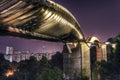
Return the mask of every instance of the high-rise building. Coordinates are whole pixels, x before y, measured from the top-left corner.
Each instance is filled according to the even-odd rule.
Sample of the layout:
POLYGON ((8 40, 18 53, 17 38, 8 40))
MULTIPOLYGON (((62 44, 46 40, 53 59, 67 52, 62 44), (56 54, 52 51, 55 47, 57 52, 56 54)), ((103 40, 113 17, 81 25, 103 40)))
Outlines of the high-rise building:
POLYGON ((16 51, 18 50, 14 51, 13 57, 13 61, 20 62, 21 60, 21 55, 20 57, 21 51, 16 51))
POLYGON ((46 46, 43 46, 42 49, 42 53, 47 53, 47 51, 46 46))
POLYGON ((6 53, 4 57, 5 57, 5 59, 10 61, 11 63, 13 60, 13 55, 12 57, 13 53, 13 47, 11 47, 7 46, 6 49, 6 53))
POLYGON ((31 51, 16 51, 18 50, 14 51, 13 57, 13 61, 20 62, 22 60, 27 60, 28 59, 33 55, 29 52, 31 51))
POLYGON ((38 53, 31 55, 37 58, 35 59, 39 60, 38 61, 42 59, 43 55, 44 56, 49 60, 51 60, 53 55, 55 54, 53 53, 38 53))
POLYGON ((13 54, 13 47, 11 47, 7 46, 6 49, 6 54, 13 54))

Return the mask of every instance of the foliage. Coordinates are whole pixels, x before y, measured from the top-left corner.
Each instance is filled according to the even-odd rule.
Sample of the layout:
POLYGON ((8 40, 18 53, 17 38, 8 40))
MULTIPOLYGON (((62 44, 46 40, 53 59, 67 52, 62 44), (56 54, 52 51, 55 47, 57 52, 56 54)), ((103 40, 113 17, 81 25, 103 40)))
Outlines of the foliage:
POLYGON ((52 56, 52 58, 51 62, 52 66, 54 66, 59 67, 62 71, 63 69, 63 54, 59 52, 56 53, 56 54, 52 56))
POLYGON ((4 56, 1 52, 0 54, 0 76, 5 76, 5 74, 7 71, 7 70, 11 69, 11 65, 9 61, 5 60, 4 56))
POLYGON ((116 42, 115 38, 109 38, 107 41, 111 43, 115 43, 116 42))
POLYGON ((57 67, 52 66, 52 68, 47 58, 45 56, 41 57, 43 58, 39 61, 38 62, 36 58, 32 56, 29 60, 22 61, 18 63, 17 71, 15 72, 13 76, 7 77, 6 80, 61 80, 62 78, 62 70, 57 67))
POLYGON ((50 69, 49 69, 45 71, 40 75, 38 75, 36 80, 61 80, 62 78, 62 71, 58 68, 54 67, 56 68, 50 69))
POLYGON ((107 59, 108 57, 107 61, 102 60, 101 62, 95 62, 95 65, 92 65, 92 78, 93 76, 92 80, 97 80, 93 78, 95 78, 95 75, 96 77, 99 73, 100 75, 100 79, 103 80, 116 80, 115 77, 116 76, 120 74, 120 68, 119 70, 120 62, 120 35, 119 35, 114 38, 109 38, 108 41, 112 43, 116 43, 116 45, 117 43, 116 48, 112 48, 112 47, 113 46, 109 45, 106 47, 109 48, 110 53, 107 54, 107 59))
POLYGON ((89 80, 89 78, 85 75, 84 71, 84 69, 82 73, 80 73, 80 76, 75 80, 89 80))

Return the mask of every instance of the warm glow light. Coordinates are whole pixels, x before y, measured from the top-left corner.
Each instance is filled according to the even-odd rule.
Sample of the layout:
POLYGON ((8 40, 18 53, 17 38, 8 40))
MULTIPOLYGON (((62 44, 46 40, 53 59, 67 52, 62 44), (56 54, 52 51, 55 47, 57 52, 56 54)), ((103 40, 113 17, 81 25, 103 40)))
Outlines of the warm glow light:
POLYGON ((89 47, 90 46, 93 45, 91 43, 87 43, 89 47))
POLYGON ((8 31, 13 32, 15 32, 14 28, 10 27, 8 27, 8 31))
POLYGON ((109 42, 105 42, 106 45, 107 43, 107 45, 111 43, 109 42))
POLYGON ((7 78, 8 77, 14 75, 14 70, 8 70, 6 73, 7 78))
POLYGON ((79 43, 75 42, 73 44, 76 48, 78 44, 79 43))
POLYGON ((112 44, 112 47, 115 48, 116 48, 116 44, 112 44))

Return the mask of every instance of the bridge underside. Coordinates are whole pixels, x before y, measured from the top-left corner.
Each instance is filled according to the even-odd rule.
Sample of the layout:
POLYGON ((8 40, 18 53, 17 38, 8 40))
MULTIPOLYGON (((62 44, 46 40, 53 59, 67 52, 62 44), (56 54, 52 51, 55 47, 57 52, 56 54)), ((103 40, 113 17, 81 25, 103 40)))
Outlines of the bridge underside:
POLYGON ((70 12, 66 9, 58 4, 53 2, 54 1, 46 0, 39 0, 41 1, 35 0, 11 0, 9 3, 9 0, 4 0, 0 1, 0 30, 4 32, 1 33, 6 32, 3 34, 21 37, 41 40, 55 41, 72 42, 77 41, 84 40, 84 37, 82 32, 80 28, 80 26, 76 20, 70 12))
MULTIPOLYGON (((89 72, 90 72, 89 58, 89 51, 87 54, 85 47, 87 46, 85 42, 84 36, 81 30, 80 26, 77 21, 71 13, 66 9, 60 5, 50 0, 1 0, 0 3, 0 36, 13 36, 18 37, 31 39, 44 40, 51 41, 71 43, 72 42, 78 42, 78 45, 80 46, 74 47, 77 49, 73 49, 72 54, 71 60, 73 61, 73 66, 71 65, 74 71, 78 70, 78 74, 81 70, 81 67, 86 69, 88 72, 88 76, 90 76, 89 72), (89 64, 87 68, 85 64, 89 64), (88 58, 86 61, 84 60, 87 58, 88 58), (84 54, 84 56, 81 55, 84 54), (81 58, 84 57, 86 58, 81 58), (84 43, 81 43, 82 42, 84 43), (79 56, 76 56, 77 55, 79 56)), ((67 52, 68 54, 70 53, 68 52, 67 52)), ((87 49, 88 51, 88 48, 87 49)))

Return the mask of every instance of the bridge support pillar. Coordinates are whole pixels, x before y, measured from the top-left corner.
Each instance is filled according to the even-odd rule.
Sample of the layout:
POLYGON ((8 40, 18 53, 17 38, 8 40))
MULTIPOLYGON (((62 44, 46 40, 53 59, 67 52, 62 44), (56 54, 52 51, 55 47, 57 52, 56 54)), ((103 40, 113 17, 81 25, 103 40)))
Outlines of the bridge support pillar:
POLYGON ((71 49, 69 45, 67 44, 64 45, 63 52, 63 56, 64 54, 63 59, 63 72, 65 73, 66 77, 70 77, 70 80, 77 80, 78 77, 80 77, 80 73, 83 73, 90 78, 90 72, 91 74, 90 65, 90 52, 89 48, 86 43, 82 42, 81 42, 79 43, 78 43, 76 47, 71 49))
POLYGON ((79 75, 81 71, 81 51, 80 53, 81 49, 80 51, 80 45, 79 45, 75 48, 71 49, 68 44, 65 44, 64 46, 63 53, 64 57, 63 55, 63 69, 65 70, 63 70, 66 75, 66 77, 70 77, 71 80, 76 80, 75 77, 76 79, 79 75))
POLYGON ((90 78, 88 79, 91 80, 91 69, 90 56, 90 47, 88 47, 87 43, 83 42, 80 42, 81 47, 82 59, 82 73, 86 75, 86 76, 90 78))

